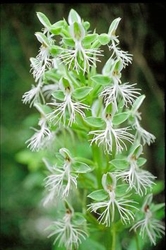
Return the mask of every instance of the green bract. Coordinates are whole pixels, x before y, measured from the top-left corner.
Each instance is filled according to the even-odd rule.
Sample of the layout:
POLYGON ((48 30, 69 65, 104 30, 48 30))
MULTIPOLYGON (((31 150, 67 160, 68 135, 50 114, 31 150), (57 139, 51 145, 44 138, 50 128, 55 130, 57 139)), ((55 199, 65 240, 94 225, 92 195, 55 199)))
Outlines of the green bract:
POLYGON ((76 89, 75 89, 72 94, 73 97, 78 100, 84 99, 92 90, 94 88, 88 87, 81 87, 76 89))
POLYGON ((94 191, 88 195, 88 197, 96 201, 101 201, 106 199, 107 197, 108 199, 108 194, 105 190, 101 189, 102 190, 98 190, 94 191))
POLYGON ((44 26, 45 27, 49 30, 51 26, 51 24, 49 20, 46 16, 47 15, 42 14, 44 13, 38 12, 37 11, 37 16, 40 21, 44 26))

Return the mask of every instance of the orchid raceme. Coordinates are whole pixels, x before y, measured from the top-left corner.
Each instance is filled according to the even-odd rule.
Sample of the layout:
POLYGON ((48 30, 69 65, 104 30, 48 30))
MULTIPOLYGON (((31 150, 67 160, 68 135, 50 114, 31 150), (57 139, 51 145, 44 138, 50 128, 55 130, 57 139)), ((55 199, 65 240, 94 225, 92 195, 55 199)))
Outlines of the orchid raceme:
MULTIPOLYGON (((146 158, 142 157, 144 146, 155 142, 155 136, 143 128, 140 122, 142 118, 139 109, 145 97, 136 83, 131 84, 123 79, 123 70, 132 63, 133 58, 132 54, 120 48, 120 39, 117 33, 121 18, 117 17, 111 22, 107 33, 98 34, 95 29, 90 28, 90 23, 82 18, 75 10, 71 9, 67 18, 51 23, 45 14, 37 11, 37 16, 42 26, 42 31, 34 33, 40 44, 38 56, 30 58, 31 71, 35 83, 30 90, 25 92, 22 97, 22 102, 36 108, 40 115, 38 122, 38 128, 32 128, 36 131, 26 142, 29 149, 33 151, 39 151, 40 165, 44 164, 44 178, 43 182, 44 192, 43 204, 46 208, 53 209, 54 216, 48 237, 54 236, 55 249, 74 250, 93 249, 100 250, 123 250, 120 244, 122 237, 127 237, 130 245, 137 239, 131 231, 139 232, 142 237, 147 236, 149 243, 156 244, 158 238, 162 237, 165 228, 160 222, 163 218, 157 219, 154 215, 160 215, 157 209, 155 214, 150 204, 151 194, 161 192, 164 187, 157 182, 157 177, 145 168, 146 158), (101 243, 101 239, 105 239, 107 232, 110 239, 101 243), (150 197, 145 200, 143 207, 141 202, 146 197, 150 197)), ((134 250, 145 250, 146 245, 138 239, 134 250)))

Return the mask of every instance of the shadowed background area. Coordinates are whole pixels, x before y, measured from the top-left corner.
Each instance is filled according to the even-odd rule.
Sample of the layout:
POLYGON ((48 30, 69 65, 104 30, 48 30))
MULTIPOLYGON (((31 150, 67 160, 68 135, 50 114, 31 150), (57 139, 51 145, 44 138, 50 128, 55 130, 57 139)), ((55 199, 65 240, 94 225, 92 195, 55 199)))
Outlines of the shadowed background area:
MULTIPOLYGON (((160 180, 164 180, 164 109, 164 90, 165 84, 164 45, 165 3, 155 3, 151 4, 143 3, 108 3, 110 4, 94 3, 64 4, 60 3, 22 4, 16 3, 14 4, 0 4, 1 28, 1 71, 0 75, 1 79, 1 244, 0 249, 5 250, 25 250, 33 249, 48 250, 55 249, 52 245, 52 239, 47 239, 46 233, 44 229, 49 222, 48 212, 42 207, 41 202, 43 189, 42 182, 44 175, 38 165, 37 159, 30 152, 28 159, 20 159, 19 152, 26 148, 25 142, 30 136, 30 132, 29 127, 32 126, 33 116, 37 115, 35 109, 23 104, 21 100, 23 94, 30 89, 32 84, 34 84, 34 80, 30 72, 30 63, 29 58, 37 55, 39 47, 39 43, 33 33, 41 30, 42 26, 37 17, 35 12, 43 12, 53 24, 63 18, 67 19, 71 7, 75 9, 83 19, 89 21, 91 25, 91 30, 96 29, 99 34, 108 31, 111 22, 118 17, 122 17, 117 32, 120 39, 120 47, 133 55, 133 63, 126 68, 123 74, 123 80, 133 83, 137 82, 137 87, 142 89, 141 93, 147 95, 141 108, 142 118, 142 125, 146 130, 155 135, 156 141, 151 146, 145 147, 144 155, 147 160, 146 168, 154 174, 160 180)), ((159 202, 164 202, 164 192, 154 198, 159 202)), ((159 250, 164 246, 163 239, 157 246, 150 249, 154 250, 159 250)), ((107 58, 107 55, 105 55, 104 62, 107 58)))

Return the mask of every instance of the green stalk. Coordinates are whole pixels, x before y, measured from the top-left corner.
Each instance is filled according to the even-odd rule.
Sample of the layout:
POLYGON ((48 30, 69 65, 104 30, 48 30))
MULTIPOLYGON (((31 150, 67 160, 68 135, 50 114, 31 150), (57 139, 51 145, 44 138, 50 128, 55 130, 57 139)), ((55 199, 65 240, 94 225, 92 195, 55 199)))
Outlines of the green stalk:
POLYGON ((112 233, 112 244, 110 250, 116 250, 116 228, 114 224, 112 224, 111 235, 112 233))
POLYGON ((138 238, 138 236, 136 232, 135 234, 136 246, 137 250, 140 250, 138 238))
POLYGON ((103 161, 102 152, 100 148, 95 144, 93 144, 92 147, 93 158, 96 166, 96 175, 99 189, 101 187, 101 183, 102 171, 103 161))

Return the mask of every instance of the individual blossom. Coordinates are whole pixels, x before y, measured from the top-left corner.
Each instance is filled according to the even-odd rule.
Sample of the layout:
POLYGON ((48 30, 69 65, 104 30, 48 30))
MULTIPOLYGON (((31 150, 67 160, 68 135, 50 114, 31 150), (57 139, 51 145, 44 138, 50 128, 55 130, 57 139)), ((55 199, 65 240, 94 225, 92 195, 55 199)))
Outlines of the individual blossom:
POLYGON ((114 60, 110 58, 109 58, 104 66, 102 70, 102 74, 109 77, 110 79, 110 84, 103 89, 100 94, 101 98, 102 96, 104 100, 104 102, 106 106, 112 103, 115 105, 117 111, 118 107, 118 103, 122 100, 123 100, 124 106, 128 107, 128 104, 132 105, 136 98, 140 95, 139 91, 140 89, 135 87, 136 83, 132 84, 126 83, 121 84, 121 71, 123 68, 122 62, 118 59, 119 60, 114 60))
POLYGON ((110 26, 108 31, 108 35, 110 36, 112 44, 109 46, 109 48, 112 52, 111 58, 117 59, 121 61, 123 65, 123 69, 124 68, 130 63, 132 63, 132 54, 130 54, 126 51, 121 50, 118 46, 119 44, 119 40, 117 34, 116 36, 116 31, 118 27, 119 23, 121 19, 122 18, 118 18, 114 19, 110 26))
POLYGON ((132 61, 132 54, 130 54, 126 51, 121 50, 119 46, 118 48, 118 43, 116 44, 114 40, 112 40, 112 44, 109 47, 109 49, 113 51, 112 56, 111 54, 111 58, 114 57, 122 62, 123 66, 124 69, 127 65, 128 67, 129 62, 131 65, 132 61))
POLYGON ((137 91, 140 89, 136 88, 135 87, 136 83, 132 84, 127 83, 119 84, 118 81, 114 81, 110 86, 105 87, 103 91, 100 94, 100 96, 104 98, 104 103, 105 101, 106 106, 113 103, 116 107, 117 110, 118 108, 118 101, 123 100, 125 106, 128 106, 128 104, 132 105, 132 104, 138 95, 140 95, 141 94, 137 91))
POLYGON ((135 121, 133 126, 134 126, 136 130, 136 134, 135 136, 137 140, 143 143, 144 146, 147 143, 149 145, 155 141, 156 137, 151 133, 146 130, 141 126, 137 116, 135 116, 135 121))
POLYGON ((122 223, 126 224, 132 222, 130 221, 134 219, 134 214, 132 210, 137 208, 134 205, 135 202, 129 199, 128 200, 128 196, 123 194, 124 195, 119 196, 116 192, 117 184, 116 176, 112 173, 107 172, 109 173, 103 175, 102 180, 102 185, 104 190, 100 190, 92 192, 88 197, 92 198, 93 199, 98 201, 88 205, 88 210, 95 213, 99 215, 98 218, 99 223, 101 223, 107 226, 111 226, 109 224, 115 220, 115 215, 116 211, 118 212, 122 223), (101 201, 98 200, 100 199, 96 196, 99 195, 101 201), (111 182, 109 184, 109 180, 110 178, 111 182))
POLYGON ((155 176, 148 171, 141 168, 141 166, 139 166, 139 156, 142 152, 142 147, 143 146, 139 145, 140 152, 137 154, 133 153, 128 156, 127 158, 128 166, 126 169, 117 171, 118 172, 116 172, 118 180, 120 178, 128 183, 129 187, 128 186, 128 190, 130 190, 134 189, 138 195, 142 196, 145 194, 147 194, 148 189, 152 189, 153 185, 155 184, 154 181, 156 178, 155 176))
MULTIPOLYGON (((152 198, 153 198, 152 194, 148 194, 147 197, 146 197, 142 207, 141 212, 143 216, 143 219, 140 219, 139 221, 134 224, 130 230, 139 231, 140 236, 144 239, 148 238, 151 243, 151 244, 156 245, 157 238, 161 238, 164 234, 165 236, 165 226, 160 220, 156 219, 154 213, 152 209, 152 198)), ((163 205, 164 207, 164 204, 163 205)))
POLYGON ((71 126, 72 124, 76 122, 76 116, 78 113, 81 117, 85 117, 85 114, 83 110, 88 110, 89 108, 89 106, 76 100, 77 101, 73 100, 72 94, 73 92, 71 84, 61 88, 62 89, 61 94, 62 92, 62 98, 58 103, 56 100, 48 104, 54 107, 54 110, 47 115, 48 120, 54 124, 54 125, 61 122, 65 125, 71 126))
POLYGON ((63 247, 63 246, 68 250, 77 250, 82 241, 86 239, 88 235, 84 229, 83 228, 84 225, 81 225, 76 223, 75 224, 73 219, 74 215, 73 208, 72 210, 71 207, 66 209, 66 212, 63 218, 53 222, 51 229, 54 231, 47 236, 49 237, 55 236, 54 244, 57 242, 59 242, 58 246, 63 247))
POLYGON ((30 58, 30 63, 31 61, 30 67, 31 65, 30 73, 31 71, 36 83, 41 77, 42 79, 44 72, 52 67, 52 59, 49 50, 50 47, 53 43, 53 41, 51 37, 49 35, 48 39, 44 34, 40 32, 36 32, 35 34, 37 38, 41 44, 38 55, 35 58, 33 57, 30 58))
POLYGON ((133 104, 133 105, 130 111, 129 110, 130 118, 129 116, 130 122, 130 123, 135 130, 136 130, 135 139, 144 145, 147 143, 149 145, 155 141, 156 137, 154 135, 147 131, 141 126, 140 121, 142 118, 141 119, 141 114, 138 110, 143 101, 145 97, 145 95, 142 95, 138 97, 133 104))
POLYGON ((40 127, 40 129, 33 128, 35 131, 34 135, 29 139, 25 142, 29 145, 26 147, 28 147, 33 151, 38 151, 44 148, 45 146, 45 142, 50 139, 51 139, 51 132, 49 128, 48 127, 46 117, 41 117, 41 119, 40 119, 38 124, 40 127))
MULTIPOLYGON (((71 169, 72 161, 72 160, 68 152, 64 158, 64 161, 62 167, 56 166, 58 165, 52 166, 50 166, 49 162, 45 159, 43 159, 44 162, 46 166, 50 172, 50 175, 49 175, 44 179, 45 187, 48 192, 48 194, 45 199, 44 201, 44 205, 45 205, 50 201, 51 201, 56 197, 60 197, 58 198, 64 199, 68 196, 70 191, 73 187, 77 188, 77 175, 72 172, 72 167, 71 169)), ((67 152, 65 148, 64 150, 63 148, 59 151, 62 156, 65 153, 63 152, 67 152)))
POLYGON ((90 145, 94 144, 95 142, 98 146, 103 145, 105 154, 106 153, 111 154, 111 153, 115 148, 115 152, 118 153, 122 152, 122 150, 127 149, 127 147, 125 143, 125 141, 132 143, 134 139, 134 137, 131 133, 127 132, 131 129, 129 127, 121 128, 116 128, 114 124, 113 125, 113 120, 114 112, 111 114, 104 111, 103 120, 106 128, 102 129, 93 130, 89 132, 89 135, 92 135, 93 137, 94 138, 90 139, 90 145))
MULTIPOLYGON (((80 16, 73 10, 72 9, 69 15, 69 32, 73 42, 71 44, 69 48, 62 48, 61 53, 59 57, 65 65, 67 65, 68 69, 74 69, 78 73, 81 71, 85 72, 84 73, 89 71, 90 67, 94 66, 95 68, 97 63, 95 62, 100 61, 97 57, 101 55, 101 51, 97 48, 90 48, 85 47, 84 43, 84 38, 86 38, 86 31, 81 20, 80 16), (73 19, 72 15, 73 16, 77 16, 77 20, 73 19)), ((62 42, 63 44, 63 39, 62 42)))
POLYGON ((22 102, 26 104, 29 103, 30 105, 30 107, 34 105, 37 102, 41 102, 41 100, 44 104, 45 101, 44 96, 42 90, 42 86, 43 84, 41 80, 40 80, 36 86, 34 85, 32 85, 32 88, 28 91, 23 94, 22 98, 22 102))

